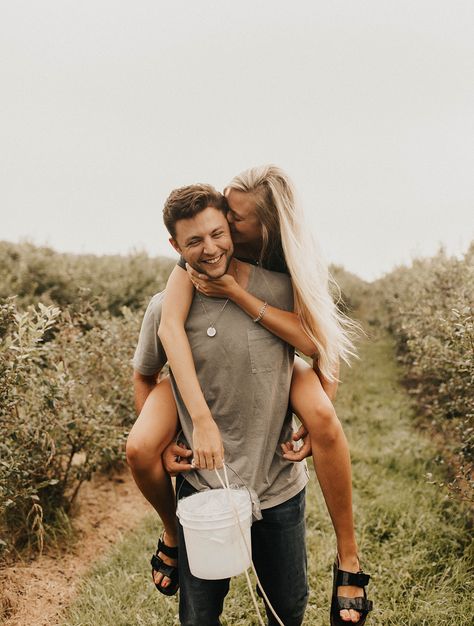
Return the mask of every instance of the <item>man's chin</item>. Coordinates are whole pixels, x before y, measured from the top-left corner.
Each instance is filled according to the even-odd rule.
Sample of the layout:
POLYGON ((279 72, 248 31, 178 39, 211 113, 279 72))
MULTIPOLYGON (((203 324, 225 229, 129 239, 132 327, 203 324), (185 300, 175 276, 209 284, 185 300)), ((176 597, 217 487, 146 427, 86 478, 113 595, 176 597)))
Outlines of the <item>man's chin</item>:
POLYGON ((218 270, 215 271, 217 272, 209 271, 205 268, 200 267, 197 271, 202 274, 206 275, 209 279, 215 280, 220 278, 225 275, 226 271, 218 270))

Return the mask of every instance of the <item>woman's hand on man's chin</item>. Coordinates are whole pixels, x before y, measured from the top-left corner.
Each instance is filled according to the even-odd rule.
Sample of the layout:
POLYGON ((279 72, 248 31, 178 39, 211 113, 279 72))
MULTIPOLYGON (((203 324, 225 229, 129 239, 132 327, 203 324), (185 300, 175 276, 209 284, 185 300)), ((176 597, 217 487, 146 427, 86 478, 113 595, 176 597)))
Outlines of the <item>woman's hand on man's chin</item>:
POLYGON ((199 273, 187 264, 185 265, 189 276, 193 284, 198 291, 204 295, 212 297, 216 297, 231 298, 233 291, 237 285, 234 277, 226 273, 221 278, 212 279, 203 274, 199 273))

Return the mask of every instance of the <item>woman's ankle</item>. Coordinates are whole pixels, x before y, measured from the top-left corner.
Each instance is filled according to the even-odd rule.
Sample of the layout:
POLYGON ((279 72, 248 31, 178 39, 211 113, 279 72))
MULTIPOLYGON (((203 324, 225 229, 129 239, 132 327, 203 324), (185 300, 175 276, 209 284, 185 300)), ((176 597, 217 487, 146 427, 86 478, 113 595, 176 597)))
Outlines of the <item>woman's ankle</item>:
POLYGON ((177 546, 178 542, 178 534, 177 529, 172 529, 168 530, 165 528, 163 532, 163 540, 165 544, 171 547, 177 546))
POLYGON ((338 544, 337 549, 338 558, 340 563, 344 563, 344 567, 353 569, 354 568, 359 569, 360 563, 359 565, 358 549, 357 544, 352 542, 344 545, 338 544))

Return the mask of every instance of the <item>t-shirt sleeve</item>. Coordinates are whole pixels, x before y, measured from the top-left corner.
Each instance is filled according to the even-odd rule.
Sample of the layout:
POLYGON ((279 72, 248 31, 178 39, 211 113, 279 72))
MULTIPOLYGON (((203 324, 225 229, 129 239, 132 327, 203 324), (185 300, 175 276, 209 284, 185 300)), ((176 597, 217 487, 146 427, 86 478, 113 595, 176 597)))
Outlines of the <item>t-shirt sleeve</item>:
POLYGON ((158 331, 161 315, 162 303, 165 292, 161 292, 153 297, 146 310, 142 323, 137 346, 135 352, 132 362, 134 369, 141 374, 147 376, 157 374, 163 367, 167 361, 167 357, 162 344, 158 336, 158 331))

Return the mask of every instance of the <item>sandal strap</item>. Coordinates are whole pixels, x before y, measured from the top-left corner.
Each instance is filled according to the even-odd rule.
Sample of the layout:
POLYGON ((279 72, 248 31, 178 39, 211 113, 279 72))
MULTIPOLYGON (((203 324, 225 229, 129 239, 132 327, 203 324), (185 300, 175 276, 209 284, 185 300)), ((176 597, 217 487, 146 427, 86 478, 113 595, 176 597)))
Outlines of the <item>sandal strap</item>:
POLYGON ((177 577, 178 572, 176 566, 171 566, 165 563, 161 558, 154 554, 151 559, 151 563, 152 567, 155 571, 163 574, 172 580, 177 577))
POLYGON ((349 598, 338 596, 333 600, 338 610, 352 609, 360 612, 367 613, 372 610, 373 606, 372 601, 367 599, 363 597, 349 598))
POLYGON ((351 586, 364 587, 368 584, 370 579, 370 575, 365 573, 361 571, 356 573, 346 571, 338 569, 337 572, 337 576, 336 580, 337 586, 351 586))
POLYGON ((178 548, 177 546, 173 547, 167 546, 163 541, 161 537, 160 537, 158 541, 157 552, 161 552, 165 555, 169 557, 169 558, 176 559, 178 558, 178 548))

